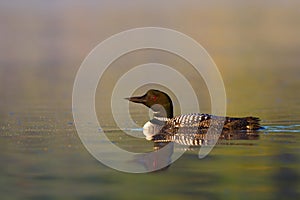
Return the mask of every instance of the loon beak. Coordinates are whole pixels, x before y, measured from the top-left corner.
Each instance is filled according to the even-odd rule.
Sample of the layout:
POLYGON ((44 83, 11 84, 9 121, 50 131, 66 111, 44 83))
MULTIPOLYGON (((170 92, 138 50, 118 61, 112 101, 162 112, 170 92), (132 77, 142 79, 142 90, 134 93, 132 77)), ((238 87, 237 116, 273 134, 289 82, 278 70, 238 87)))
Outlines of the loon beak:
POLYGON ((141 97, 133 97, 125 98, 126 100, 136 103, 146 103, 146 99, 144 99, 144 96, 139 96, 141 97))

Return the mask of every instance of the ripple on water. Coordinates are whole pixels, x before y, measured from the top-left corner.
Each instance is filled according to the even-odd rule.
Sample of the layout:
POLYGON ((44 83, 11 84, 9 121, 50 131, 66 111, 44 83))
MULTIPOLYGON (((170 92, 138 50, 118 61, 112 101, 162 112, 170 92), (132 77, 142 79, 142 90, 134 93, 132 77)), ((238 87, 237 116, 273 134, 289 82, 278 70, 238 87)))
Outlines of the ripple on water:
POLYGON ((269 133, 271 132, 276 133, 300 133, 300 124, 291 124, 289 125, 270 125, 264 126, 264 132, 269 133))

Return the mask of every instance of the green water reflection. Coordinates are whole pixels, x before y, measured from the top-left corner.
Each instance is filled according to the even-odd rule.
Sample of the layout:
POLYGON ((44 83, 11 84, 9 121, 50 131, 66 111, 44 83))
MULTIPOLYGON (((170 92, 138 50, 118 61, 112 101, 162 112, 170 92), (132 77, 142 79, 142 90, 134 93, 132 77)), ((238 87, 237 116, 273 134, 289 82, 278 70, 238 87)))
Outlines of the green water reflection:
MULTIPOLYGON (((207 157, 201 160, 198 159, 198 148, 193 148, 187 151, 184 156, 171 165, 168 169, 159 172, 147 174, 127 174, 110 169, 94 159, 84 148, 78 138, 72 125, 65 124, 64 127, 57 127, 57 129, 40 128, 16 135, 6 131, 6 135, 2 135, 0 148, 1 156, 1 193, 3 198, 26 198, 35 199, 44 198, 49 199, 56 198, 73 199, 90 198, 123 199, 138 198, 153 199, 153 197, 179 199, 196 196, 206 199, 224 199, 241 198, 252 199, 257 197, 262 198, 296 198, 299 194, 299 129, 295 129, 298 133, 282 132, 261 132, 260 140, 238 140, 226 141, 217 145, 207 157), (149 194, 148 198, 143 196, 149 194)), ((124 142, 119 139, 118 143, 127 143, 127 149, 130 145, 133 150, 150 150, 151 146, 147 141, 140 143, 126 138, 124 142), (148 148, 144 144, 148 143, 148 148)))

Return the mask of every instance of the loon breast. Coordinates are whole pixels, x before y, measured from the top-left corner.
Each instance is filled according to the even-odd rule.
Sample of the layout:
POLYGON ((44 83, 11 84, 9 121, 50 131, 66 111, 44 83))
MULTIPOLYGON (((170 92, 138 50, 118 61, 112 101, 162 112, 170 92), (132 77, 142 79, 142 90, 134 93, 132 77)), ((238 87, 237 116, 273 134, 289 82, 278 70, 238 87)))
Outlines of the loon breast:
POLYGON ((163 126, 163 125, 153 123, 150 121, 148 121, 148 122, 144 124, 143 129, 143 133, 146 137, 147 140, 152 140, 153 136, 159 134, 163 126))
POLYGON ((146 137, 147 140, 152 140, 154 135, 160 134, 162 129, 170 119, 169 118, 161 117, 154 117, 153 119, 144 124, 143 129, 143 133, 146 137))

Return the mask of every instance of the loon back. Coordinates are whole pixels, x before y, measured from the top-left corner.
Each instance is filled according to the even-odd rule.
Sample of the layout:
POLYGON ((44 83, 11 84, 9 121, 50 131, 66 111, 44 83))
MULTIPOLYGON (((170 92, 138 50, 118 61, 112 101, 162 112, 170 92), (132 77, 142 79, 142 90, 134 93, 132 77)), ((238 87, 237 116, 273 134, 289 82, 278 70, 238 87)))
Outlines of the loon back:
POLYGON ((259 119, 255 117, 246 117, 240 118, 226 117, 222 117, 206 114, 193 113, 191 114, 180 115, 170 119, 162 118, 155 118, 145 124, 144 129, 144 133, 148 140, 155 140, 159 141, 164 140, 171 140, 170 137, 171 135, 174 139, 180 135, 183 136, 183 135, 187 138, 191 137, 200 139, 197 141, 192 142, 194 143, 202 143, 198 141, 200 141, 206 134, 209 128, 212 127, 216 131, 222 130, 221 137, 226 138, 234 133, 238 135, 237 131, 245 131, 249 132, 257 130, 261 128, 259 124, 259 119))
POLYGON ((212 125, 210 124, 224 125, 222 130, 257 130, 261 127, 259 123, 259 118, 255 117, 244 117, 240 118, 234 117, 223 117, 206 114, 193 113, 191 114, 186 114, 177 116, 167 121, 166 126, 172 128, 172 129, 177 128, 190 128, 195 127, 200 130, 206 129, 210 127, 212 125))

